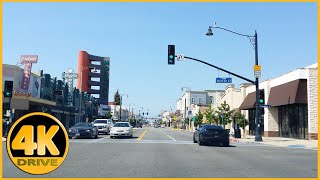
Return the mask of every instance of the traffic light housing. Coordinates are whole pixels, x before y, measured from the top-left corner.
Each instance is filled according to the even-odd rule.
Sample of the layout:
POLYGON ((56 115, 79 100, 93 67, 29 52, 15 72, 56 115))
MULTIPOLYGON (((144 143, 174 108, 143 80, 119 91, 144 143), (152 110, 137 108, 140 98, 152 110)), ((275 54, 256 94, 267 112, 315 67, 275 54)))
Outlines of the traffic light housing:
POLYGON ((170 65, 174 65, 175 63, 175 45, 168 45, 168 64, 170 65))
POLYGON ((264 110, 263 104, 264 106, 265 104, 265 99, 264 90, 259 90, 259 101, 258 99, 259 103, 259 114, 261 115, 265 113, 264 110))
POLYGON ((148 111, 146 114, 148 115, 148 111))
POLYGON ((13 87, 13 81, 5 81, 4 93, 4 97, 8 97, 11 98, 12 97, 13 87))

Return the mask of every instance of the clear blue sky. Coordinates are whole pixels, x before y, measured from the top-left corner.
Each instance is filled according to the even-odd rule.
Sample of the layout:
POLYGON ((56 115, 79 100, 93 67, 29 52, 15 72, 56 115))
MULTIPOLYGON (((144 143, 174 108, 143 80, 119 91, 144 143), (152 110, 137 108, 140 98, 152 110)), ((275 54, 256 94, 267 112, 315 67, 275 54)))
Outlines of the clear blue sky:
MULTIPOLYGON (((173 66, 167 65, 167 44, 176 44, 176 52, 201 59, 249 78, 253 80, 254 49, 247 38, 234 35, 224 31, 216 30, 213 37, 204 36, 209 26, 217 22, 217 25, 240 33, 252 35, 257 29, 259 48, 259 63, 262 67, 262 80, 278 76, 300 67, 304 67, 316 63, 318 58, 317 49, 317 3, 312 3, 3 3, 3 64, 16 64, 21 54, 34 54, 39 56, 38 63, 33 66, 33 71, 42 69, 46 72, 61 79, 61 73, 69 68, 76 69, 79 50, 84 50, 91 54, 101 56, 107 56, 111 58, 110 84, 110 101, 113 101, 113 95, 117 89, 124 94, 128 94, 128 98, 124 98, 124 104, 132 103, 150 109, 150 117, 158 115, 161 110, 167 110, 171 107, 175 108, 177 99, 182 95, 181 86, 188 86, 193 90, 224 89, 227 84, 216 84, 215 79, 218 75, 218 71, 208 66, 192 61, 178 62, 173 66)), ((245 81, 232 77, 236 87, 245 81)), ((229 77, 226 73, 220 72, 219 77, 229 77)))

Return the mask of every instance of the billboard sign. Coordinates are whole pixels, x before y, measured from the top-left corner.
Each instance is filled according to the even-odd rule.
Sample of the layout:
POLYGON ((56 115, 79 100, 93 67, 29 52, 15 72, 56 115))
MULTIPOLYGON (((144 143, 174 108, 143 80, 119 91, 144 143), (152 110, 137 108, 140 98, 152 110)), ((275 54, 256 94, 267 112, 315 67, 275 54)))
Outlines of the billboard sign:
POLYGON ((37 55, 21 55, 20 62, 20 63, 24 65, 23 77, 22 78, 21 85, 21 89, 28 90, 29 88, 30 80, 32 65, 33 63, 37 63, 38 57, 37 55))

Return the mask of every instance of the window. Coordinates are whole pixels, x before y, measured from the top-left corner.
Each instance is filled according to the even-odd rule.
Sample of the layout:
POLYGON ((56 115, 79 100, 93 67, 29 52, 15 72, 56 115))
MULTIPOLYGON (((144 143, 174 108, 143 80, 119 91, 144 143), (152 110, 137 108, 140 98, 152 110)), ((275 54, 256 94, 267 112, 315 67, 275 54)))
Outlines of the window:
POLYGON ((194 98, 191 98, 191 102, 194 103, 194 98))
POLYGON ((201 102, 201 98, 199 98, 199 104, 203 104, 201 102))

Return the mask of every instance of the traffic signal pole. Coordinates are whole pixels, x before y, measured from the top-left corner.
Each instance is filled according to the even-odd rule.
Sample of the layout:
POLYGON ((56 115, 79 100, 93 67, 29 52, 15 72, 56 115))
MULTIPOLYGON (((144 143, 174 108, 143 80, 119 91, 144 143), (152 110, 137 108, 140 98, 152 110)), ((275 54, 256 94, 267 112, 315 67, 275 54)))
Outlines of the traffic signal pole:
MULTIPOLYGON (((259 78, 256 77, 255 83, 256 89, 256 117, 255 122, 256 126, 255 133, 255 141, 262 141, 261 130, 261 119, 259 113, 259 106, 260 104, 258 100, 259 98, 259 78)), ((255 32, 255 38, 254 36, 255 42, 254 46, 255 48, 255 65, 258 65, 258 47, 257 32, 255 32)))
MULTIPOLYGON (((259 101, 258 103, 259 95, 259 82, 257 77, 255 81, 254 81, 237 74, 224 69, 206 62, 195 58, 184 56, 184 58, 200 62, 207 65, 222 71, 232 75, 249 82, 253 84, 255 84, 256 88, 256 108, 255 106, 256 112, 256 117, 255 122, 256 126, 255 133, 255 141, 262 141, 261 130, 261 122, 259 114, 259 101)), ((254 39, 256 44, 255 47, 255 64, 258 65, 258 59, 257 42, 257 38, 254 39)), ((255 37, 258 35, 256 34, 255 34, 255 37)), ((176 54, 175 57, 177 57, 176 54)))

